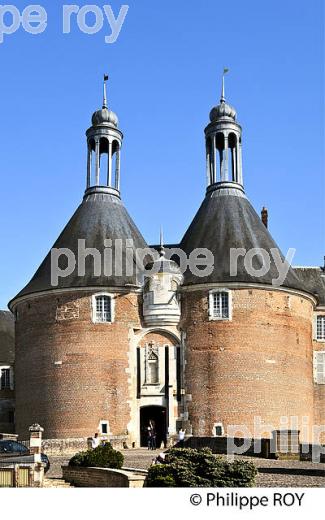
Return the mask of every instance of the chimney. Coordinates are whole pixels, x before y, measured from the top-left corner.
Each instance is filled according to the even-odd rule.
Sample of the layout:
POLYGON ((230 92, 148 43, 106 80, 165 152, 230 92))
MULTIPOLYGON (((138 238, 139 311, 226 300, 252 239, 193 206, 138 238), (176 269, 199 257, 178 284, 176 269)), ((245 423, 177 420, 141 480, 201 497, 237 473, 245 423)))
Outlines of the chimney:
POLYGON ((261 219, 266 228, 268 228, 268 211, 266 207, 265 209, 264 205, 261 212, 261 219))

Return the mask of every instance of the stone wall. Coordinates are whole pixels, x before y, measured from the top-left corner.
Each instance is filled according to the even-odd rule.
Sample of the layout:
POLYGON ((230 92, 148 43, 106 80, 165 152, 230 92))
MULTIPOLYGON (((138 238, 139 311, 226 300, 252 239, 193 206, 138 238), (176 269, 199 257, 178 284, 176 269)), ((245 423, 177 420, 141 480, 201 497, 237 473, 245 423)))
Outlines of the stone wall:
MULTIPOLYGON (((73 455, 81 451, 85 451, 89 449, 88 442, 88 438, 82 438, 78 439, 74 438, 68 438, 64 439, 42 439, 42 452, 50 456, 58 456, 73 455)), ((109 441, 112 445, 114 449, 122 449, 125 442, 127 442, 127 436, 110 436, 109 441)))
POLYGON ((311 442, 311 427, 314 423, 312 330, 312 303, 309 299, 288 292, 253 288, 232 290, 232 320, 209 320, 207 290, 197 290, 185 292, 182 298, 182 329, 186 332, 185 349, 185 382, 189 424, 194 436, 212 436, 216 423, 222 423, 225 433, 231 436, 256 437, 269 437, 269 430, 284 429, 301 429, 301 441, 311 442), (282 416, 298 418, 298 425, 285 425, 279 422, 282 416), (254 434, 254 417, 260 417, 266 427, 254 434), (249 430, 228 432, 229 425, 242 425, 249 430), (309 431, 303 430, 301 422, 303 416, 309 419, 309 431))
POLYGON ((236 446, 239 448, 236 452, 248 456, 269 458, 270 454, 270 439, 261 439, 260 449, 256 450, 255 448, 253 439, 218 437, 190 437, 185 440, 185 447, 197 449, 208 448, 215 454, 226 454, 230 455, 232 453, 228 446, 236 446), (245 448, 241 449, 242 446, 247 448, 245 448))
POLYGON ((124 487, 140 488, 144 486, 144 482, 146 478, 146 472, 141 470, 141 474, 136 472, 103 468, 88 468, 80 467, 62 466, 63 479, 77 487, 124 487))

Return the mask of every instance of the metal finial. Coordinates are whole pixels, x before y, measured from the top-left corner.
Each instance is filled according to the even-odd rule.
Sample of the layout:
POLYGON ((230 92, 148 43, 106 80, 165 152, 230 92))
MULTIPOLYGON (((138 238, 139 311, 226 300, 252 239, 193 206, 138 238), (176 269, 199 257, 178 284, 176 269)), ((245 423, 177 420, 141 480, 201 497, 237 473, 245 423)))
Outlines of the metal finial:
POLYGON ((221 98, 220 101, 221 103, 225 102, 225 74, 230 70, 227 68, 225 68, 223 69, 222 82, 221 98))
POLYGON ((160 232, 160 246, 159 250, 160 256, 165 256, 164 244, 163 235, 163 229, 161 225, 160 232))
POLYGON ((103 108, 108 108, 107 99, 107 91, 106 82, 107 82, 109 78, 107 74, 104 74, 103 91, 103 108))

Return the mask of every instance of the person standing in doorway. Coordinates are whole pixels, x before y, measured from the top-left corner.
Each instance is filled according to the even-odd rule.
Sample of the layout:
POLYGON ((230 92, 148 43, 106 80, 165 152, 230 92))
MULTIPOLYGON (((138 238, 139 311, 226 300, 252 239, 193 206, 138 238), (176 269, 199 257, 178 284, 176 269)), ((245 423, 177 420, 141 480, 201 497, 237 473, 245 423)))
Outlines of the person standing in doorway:
POLYGON ((152 428, 149 426, 148 425, 147 432, 147 440, 148 450, 151 450, 152 448, 152 428))
POLYGON ((186 430, 185 430, 182 428, 181 428, 178 433, 178 447, 183 448, 184 446, 184 442, 186 430))
POLYGON ((152 428, 151 433, 151 448, 152 450, 156 450, 157 449, 156 446, 156 436, 157 438, 156 432, 154 428, 152 428))
POLYGON ((149 422, 149 427, 151 431, 151 444, 150 449, 155 450, 157 449, 157 439, 156 424, 154 420, 150 419, 149 422))

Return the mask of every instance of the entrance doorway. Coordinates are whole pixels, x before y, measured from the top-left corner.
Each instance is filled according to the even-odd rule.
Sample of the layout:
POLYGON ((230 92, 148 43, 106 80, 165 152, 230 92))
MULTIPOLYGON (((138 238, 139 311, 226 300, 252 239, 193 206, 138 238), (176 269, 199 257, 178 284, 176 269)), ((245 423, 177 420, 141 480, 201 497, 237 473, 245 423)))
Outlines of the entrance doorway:
POLYGON ((156 433, 156 441, 157 449, 159 449, 162 443, 166 443, 167 437, 167 429, 166 412, 166 408, 161 406, 145 406, 140 408, 140 443, 141 447, 148 447, 148 440, 147 429, 151 421, 154 426, 156 433))

